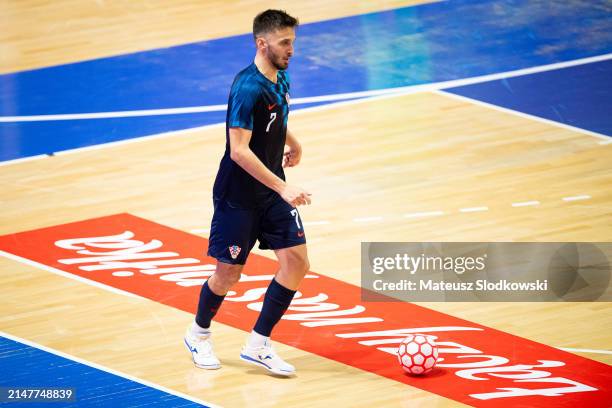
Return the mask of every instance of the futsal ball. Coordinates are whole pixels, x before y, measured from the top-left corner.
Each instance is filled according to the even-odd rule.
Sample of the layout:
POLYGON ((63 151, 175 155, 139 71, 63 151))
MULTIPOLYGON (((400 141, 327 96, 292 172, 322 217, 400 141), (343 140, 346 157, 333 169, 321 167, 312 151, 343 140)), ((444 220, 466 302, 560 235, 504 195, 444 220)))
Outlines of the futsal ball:
POLYGON ((438 359, 438 351, 437 346, 431 337, 421 334, 410 334, 400 344, 397 354, 400 366, 409 374, 418 375, 427 373, 433 369, 438 359))

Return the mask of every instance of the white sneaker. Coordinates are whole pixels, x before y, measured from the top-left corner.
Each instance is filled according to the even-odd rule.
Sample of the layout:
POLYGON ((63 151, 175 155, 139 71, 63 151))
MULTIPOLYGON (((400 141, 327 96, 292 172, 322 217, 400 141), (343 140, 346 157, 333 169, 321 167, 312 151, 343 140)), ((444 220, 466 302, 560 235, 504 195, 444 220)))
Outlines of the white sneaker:
POLYGON ((244 346, 240 355, 240 359, 242 360, 266 369, 274 374, 284 376, 290 376, 295 374, 295 367, 282 360, 275 352, 271 345, 268 344, 261 347, 250 347, 247 345, 244 346))
POLYGON ((220 362, 214 354, 212 344, 211 335, 201 336, 197 336, 193 335, 190 328, 188 328, 184 338, 184 343, 191 353, 194 364, 199 368, 208 369, 219 369, 221 366, 220 362))

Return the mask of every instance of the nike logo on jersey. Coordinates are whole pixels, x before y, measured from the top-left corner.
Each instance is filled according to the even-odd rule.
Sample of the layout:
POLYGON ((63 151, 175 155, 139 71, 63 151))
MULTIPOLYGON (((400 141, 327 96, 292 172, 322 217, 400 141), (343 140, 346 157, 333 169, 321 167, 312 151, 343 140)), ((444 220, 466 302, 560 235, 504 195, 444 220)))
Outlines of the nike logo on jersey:
POLYGON ((301 231, 297 233, 298 237, 300 237, 300 238, 304 236, 304 232, 301 232, 301 231))
POLYGON ((268 105, 268 110, 270 110, 274 109, 274 106, 275 108, 277 104, 275 103, 276 104, 268 105))

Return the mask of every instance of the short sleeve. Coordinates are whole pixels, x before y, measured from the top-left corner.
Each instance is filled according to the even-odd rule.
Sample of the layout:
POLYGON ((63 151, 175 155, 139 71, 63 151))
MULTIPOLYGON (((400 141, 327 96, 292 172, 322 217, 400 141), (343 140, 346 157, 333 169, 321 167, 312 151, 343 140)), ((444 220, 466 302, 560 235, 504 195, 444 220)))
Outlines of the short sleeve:
POLYGON ((228 106, 228 127, 238 127, 251 130, 253 129, 254 110, 259 96, 258 88, 250 84, 243 82, 237 82, 232 86, 228 106))

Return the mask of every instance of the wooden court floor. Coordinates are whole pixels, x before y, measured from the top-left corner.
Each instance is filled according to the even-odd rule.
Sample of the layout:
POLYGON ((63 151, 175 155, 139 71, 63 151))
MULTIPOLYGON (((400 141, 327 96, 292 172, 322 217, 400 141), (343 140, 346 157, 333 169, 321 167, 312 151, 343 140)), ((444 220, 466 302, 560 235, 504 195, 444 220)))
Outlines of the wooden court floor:
MULTIPOLYGON (((360 280, 360 241, 610 241, 612 228, 612 146, 587 135, 463 101, 440 91, 379 98, 292 113, 288 126, 304 142, 303 164, 288 171, 288 179, 313 191, 313 205, 299 210, 306 225, 312 270, 359 286, 360 280), (443 216, 408 219, 404 214, 442 210, 443 216), (512 203, 537 199, 541 204, 534 207, 512 207, 512 203), (590 200, 564 201, 564 196, 590 195, 590 200), (488 211, 464 212, 460 209, 485 206, 488 211)), ((214 326, 218 352, 225 368, 212 373, 194 368, 181 342, 182 334, 192 315, 154 302, 121 296, 0 257, 2 297, 0 304, 0 327, 3 331, 223 406, 402 406, 443 407, 461 404, 282 344, 278 350, 299 368, 298 378, 280 381, 241 364, 236 356, 246 333, 223 324, 214 326), (266 401, 252 399, 266 389, 266 401)), ((212 211, 211 188, 223 147, 225 126, 221 125, 125 144, 75 152, 0 167, 0 235, 123 212, 127 212, 185 231, 208 228, 212 211)), ((612 316, 609 303, 428 303, 423 306, 553 346, 609 350, 612 339, 612 316)), ((99 42, 99 32, 91 28, 94 24, 81 21, 73 2, 62 2, 69 25, 39 51, 32 44, 41 34, 32 32, 7 46, 24 53, 2 61, 1 71, 6 72, 206 38, 212 33, 184 33, 149 40, 127 41, 123 34, 105 48, 71 45, 63 56, 58 49, 72 29, 99 42)), ((144 10, 120 10, 117 24, 126 29, 140 15, 143 23, 156 24, 154 3, 144 10)), ((296 2, 296 9, 309 20, 351 14, 340 4, 323 16, 310 2, 296 2)), ((192 2, 167 12, 185 17, 198 7, 192 2)), ((210 2, 217 15, 232 16, 233 9, 223 9, 222 2, 210 2)), ((612 364, 612 354, 584 354, 588 358, 612 364)), ((21 3, 11 2, 8 9, 28 21, 21 3)), ((38 29, 58 24, 61 16, 50 16, 38 29)), ((239 21, 254 13, 242 9, 233 16, 239 21)), ((45 3, 28 2, 39 13, 46 11, 45 3)), ((218 24, 231 31, 218 30, 217 36, 232 34, 233 26, 218 24)), ((390 2, 382 7, 398 7, 390 2)))
MULTIPOLYGON (((325 219, 331 223, 307 228, 312 270, 359 285, 359 242, 381 240, 458 241, 605 240, 610 227, 610 173, 606 171, 612 149, 588 137, 459 101, 442 95, 426 93, 388 98, 295 114, 289 125, 304 139, 305 161, 287 176, 313 190, 314 204, 301 212, 305 222, 325 219), (415 220, 402 218, 401 214, 432 209, 445 210, 446 216, 415 220), (587 191, 594 198, 587 203, 563 203, 561 196, 587 191), (530 198, 543 202, 538 208, 512 208, 509 203, 530 198), (364 117, 344 132, 331 132, 331 121, 353 121, 364 117), (487 213, 459 213, 457 209, 477 205, 489 206, 487 213), (381 221, 361 224, 352 219, 370 215, 383 216, 381 221), (501 140, 495 134, 501 129, 513 129, 512 135, 501 140), (480 127, 465 128, 466 117, 473 117, 480 127)), ((7 332, 226 406, 244 404, 253 389, 274 384, 277 403, 296 403, 296 389, 306 391, 310 381, 323 380, 327 387, 316 386, 321 398, 307 405, 349 402, 349 396, 366 403, 397 405, 423 399, 423 404, 457 405, 450 401, 326 360, 283 345, 279 349, 299 367, 301 375, 293 382, 274 383, 275 379, 253 373, 240 382, 234 380, 246 370, 233 356, 245 337, 243 332, 217 324, 220 357, 228 362, 223 370, 210 374, 193 369, 179 339, 190 316, 164 306, 121 297, 4 259, 2 263, 4 297, 1 325, 7 332), (362 381, 380 392, 359 392, 362 381)), ((122 212, 129 212, 185 231, 208 225, 211 212, 209 179, 214 175, 221 148, 222 126, 180 135, 70 154, 3 167, 1 179, 3 193, 2 234, 122 212)), ((550 345, 604 350, 610 342, 610 309, 607 303, 500 303, 454 304, 434 303, 428 307, 550 345)), ((609 354, 585 355, 610 364, 609 354)))

